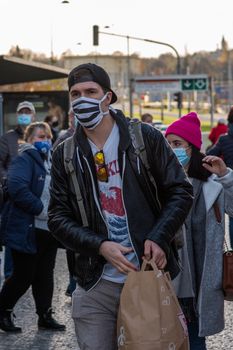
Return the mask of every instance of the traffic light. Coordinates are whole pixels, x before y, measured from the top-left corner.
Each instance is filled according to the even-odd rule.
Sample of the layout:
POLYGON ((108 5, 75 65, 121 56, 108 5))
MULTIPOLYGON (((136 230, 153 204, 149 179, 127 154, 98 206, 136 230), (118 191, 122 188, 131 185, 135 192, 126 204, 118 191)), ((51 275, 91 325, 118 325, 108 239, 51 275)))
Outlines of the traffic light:
POLYGON ((178 102, 177 103, 177 108, 179 108, 179 110, 182 106, 182 92, 178 92, 174 93, 174 101, 178 102))
POLYGON ((98 25, 94 25, 93 28, 93 44, 94 46, 98 46, 99 44, 99 27, 98 25))

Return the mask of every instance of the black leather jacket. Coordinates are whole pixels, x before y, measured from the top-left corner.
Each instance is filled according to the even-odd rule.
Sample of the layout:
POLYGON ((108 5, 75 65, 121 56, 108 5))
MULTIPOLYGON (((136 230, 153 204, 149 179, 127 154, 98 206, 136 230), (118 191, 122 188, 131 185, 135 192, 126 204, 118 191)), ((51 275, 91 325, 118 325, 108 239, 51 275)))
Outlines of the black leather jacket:
MULTIPOLYGON (((151 167, 151 171, 156 181, 157 192, 152 187, 144 168, 134 151, 128 129, 128 121, 119 110, 116 115, 112 114, 119 128, 120 138, 118 150, 118 158, 122 182, 122 190, 123 198, 131 240, 135 251, 141 264, 144 248, 144 241, 148 239, 153 240, 165 251, 168 262, 166 269, 170 271, 172 277, 176 276, 179 271, 177 260, 177 254, 174 244, 174 237, 175 233, 184 221, 192 204, 192 187, 176 157, 160 131, 146 124, 142 124, 142 130, 148 158, 151 167)), ((74 190, 69 177, 66 173, 63 162, 63 143, 59 145, 54 152, 53 156, 51 176, 51 198, 49 208, 49 227, 54 236, 67 248, 76 252, 76 275, 78 284, 87 290, 94 286, 102 275, 105 259, 99 255, 99 249, 102 242, 108 239, 108 230, 100 208, 98 188, 95 166, 91 149, 82 128, 78 126, 73 138, 78 149, 74 154, 73 161, 84 201, 89 227, 82 227, 81 217, 74 190)))
POLYGON ((219 157, 223 157, 223 159, 227 167, 229 167, 233 170, 233 125, 232 122, 229 126, 228 134, 220 136, 217 143, 212 147, 211 147, 207 153, 207 155, 214 155, 219 157))

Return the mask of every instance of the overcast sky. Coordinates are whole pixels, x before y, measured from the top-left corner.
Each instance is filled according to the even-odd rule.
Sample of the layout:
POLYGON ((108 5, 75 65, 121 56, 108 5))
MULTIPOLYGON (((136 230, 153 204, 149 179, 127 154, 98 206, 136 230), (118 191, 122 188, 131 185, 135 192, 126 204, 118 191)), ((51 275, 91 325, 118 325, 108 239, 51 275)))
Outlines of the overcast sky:
MULTIPOLYGON (((92 26, 95 24, 100 26, 100 30, 164 42, 171 44, 176 48, 180 55, 184 55, 185 49, 190 53, 202 50, 213 51, 220 46, 222 35, 228 41, 229 48, 233 48, 233 0, 227 0, 138 0, 69 0, 70 4, 61 4, 61 0, 0 0, 0 30, 1 34, 0 47, 0 54, 6 54, 12 46, 18 45, 22 48, 27 48, 37 52, 44 53, 49 56, 52 48, 56 56, 69 49, 75 54, 85 54, 95 51, 102 53, 111 53, 117 50, 127 53, 127 40, 123 38, 117 38, 100 34, 100 44, 97 48, 92 45, 92 26), (103 28, 110 25, 109 29, 103 28)), ((169 48, 156 44, 151 44, 130 39, 130 53, 137 52, 143 57, 157 57, 160 53, 172 52, 169 48)))

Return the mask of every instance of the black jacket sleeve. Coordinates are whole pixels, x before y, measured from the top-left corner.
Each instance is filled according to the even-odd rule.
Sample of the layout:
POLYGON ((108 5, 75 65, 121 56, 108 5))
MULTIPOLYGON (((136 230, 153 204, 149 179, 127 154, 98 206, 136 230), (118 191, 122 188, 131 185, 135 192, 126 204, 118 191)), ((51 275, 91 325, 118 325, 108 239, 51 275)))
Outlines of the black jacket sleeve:
POLYGON ((216 144, 207 151, 207 155, 210 155, 221 156, 222 154, 221 137, 216 144))
POLYGON ((59 144, 54 151, 52 161, 51 178, 50 197, 48 226, 55 238, 63 244, 67 248, 77 252, 82 252, 83 255, 94 256, 98 254, 100 245, 105 239, 98 235, 87 227, 82 227, 82 224, 80 212, 78 211, 76 198, 72 198, 69 187, 69 180, 64 167, 63 158, 63 144, 59 144))
POLYGON ((6 135, 4 135, 0 137, 0 181, 2 181, 2 179, 6 178, 6 166, 8 161, 9 153, 9 149, 7 139, 5 136, 6 135))

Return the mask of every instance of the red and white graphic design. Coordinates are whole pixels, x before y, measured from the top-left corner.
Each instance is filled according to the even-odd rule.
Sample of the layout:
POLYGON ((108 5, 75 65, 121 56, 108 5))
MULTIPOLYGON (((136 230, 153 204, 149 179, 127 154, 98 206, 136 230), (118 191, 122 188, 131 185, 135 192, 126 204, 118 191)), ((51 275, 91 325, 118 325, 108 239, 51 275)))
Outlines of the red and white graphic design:
POLYGON ((122 192, 120 188, 113 186, 112 186, 105 192, 100 191, 100 198, 102 209, 109 213, 109 214, 113 214, 119 216, 123 216, 125 215, 123 203, 122 198, 122 192))

